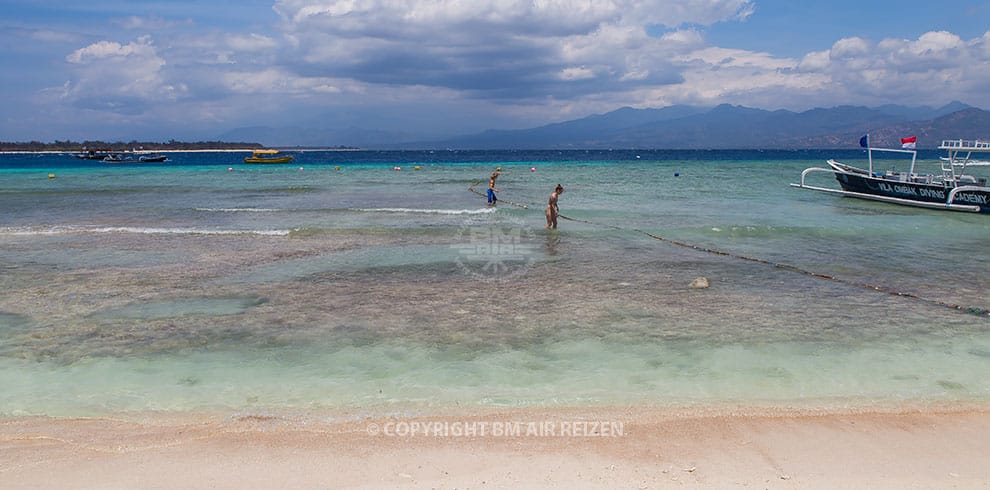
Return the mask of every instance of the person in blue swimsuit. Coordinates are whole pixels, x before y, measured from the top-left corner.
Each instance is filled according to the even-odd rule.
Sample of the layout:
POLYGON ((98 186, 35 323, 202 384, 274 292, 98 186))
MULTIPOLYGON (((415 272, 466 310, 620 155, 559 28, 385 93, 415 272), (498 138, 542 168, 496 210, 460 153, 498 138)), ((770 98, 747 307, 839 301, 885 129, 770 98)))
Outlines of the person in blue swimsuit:
POLYGON ((496 206, 497 202, 497 194, 498 190, 495 186, 495 182, 499 175, 499 171, 494 171, 490 178, 489 185, 487 192, 488 206, 496 206))

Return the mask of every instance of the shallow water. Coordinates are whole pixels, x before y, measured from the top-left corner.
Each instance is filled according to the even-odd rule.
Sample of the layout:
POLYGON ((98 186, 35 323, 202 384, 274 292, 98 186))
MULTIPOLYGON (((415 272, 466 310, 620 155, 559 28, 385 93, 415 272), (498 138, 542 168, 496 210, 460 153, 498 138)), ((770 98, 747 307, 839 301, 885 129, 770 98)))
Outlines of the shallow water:
POLYGON ((236 154, 177 154, 170 165, 84 166, 66 156, 0 156, 0 403, 0 414, 80 415, 149 410, 256 409, 385 409, 431 406, 733 403, 797 406, 851 406, 913 402, 986 402, 990 396, 990 319, 944 306, 990 307, 988 217, 914 209, 818 194, 790 188, 803 169, 833 155, 706 151, 704 159, 684 152, 541 152, 310 152, 289 166, 238 165, 236 154), (566 187, 559 206, 568 218, 557 232, 544 231, 543 202, 558 181, 566 187), (489 208, 467 187, 484 181, 495 166, 503 167, 499 208, 489 208), (691 289, 689 283, 702 275, 712 282, 709 289, 691 289), (792 270, 835 276, 838 282, 792 270))

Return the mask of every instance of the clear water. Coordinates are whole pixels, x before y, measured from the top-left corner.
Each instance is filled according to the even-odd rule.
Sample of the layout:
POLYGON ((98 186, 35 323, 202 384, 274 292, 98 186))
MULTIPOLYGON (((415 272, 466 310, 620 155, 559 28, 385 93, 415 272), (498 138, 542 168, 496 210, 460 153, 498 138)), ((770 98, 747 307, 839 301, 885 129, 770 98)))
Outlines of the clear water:
POLYGON ((836 154, 811 152, 616 152, 305 152, 291 165, 243 166, 239 153, 176 153, 167 164, 117 165, 82 162, 65 155, 0 155, 0 414, 87 415, 149 410, 260 409, 401 409, 426 406, 510 406, 727 403, 814 406, 987 401, 990 397, 990 318, 943 306, 990 308, 990 217, 924 210, 837 197, 789 188, 804 169, 836 154), (501 204, 493 210, 467 188, 500 167, 501 204), (559 206, 566 217, 556 232, 545 231, 544 203, 557 182, 566 187, 559 206), (738 257, 748 257, 840 278, 834 281, 738 257), (647 234, 732 254, 719 255, 653 238, 647 234), (712 283, 709 289, 692 289, 691 280, 704 276, 712 283), (872 285, 918 298, 879 292, 859 285, 872 285))

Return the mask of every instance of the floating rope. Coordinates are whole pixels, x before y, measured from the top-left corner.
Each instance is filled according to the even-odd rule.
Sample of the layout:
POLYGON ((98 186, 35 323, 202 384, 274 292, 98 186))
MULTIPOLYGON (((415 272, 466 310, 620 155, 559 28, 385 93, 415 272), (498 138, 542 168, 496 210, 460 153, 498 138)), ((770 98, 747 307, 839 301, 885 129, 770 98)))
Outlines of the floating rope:
MULTIPOLYGON (((859 282, 841 278, 833 275, 811 271, 792 265, 775 262, 765 259, 742 255, 671 239, 650 232, 635 228, 627 228, 615 225, 593 222, 588 220, 573 218, 558 213, 558 217, 562 219, 620 231, 630 231, 642 234, 654 239, 682 247, 708 253, 766 265, 776 268, 865 289, 899 297, 906 298, 979 316, 990 316, 990 309, 956 304, 920 296, 913 293, 901 292, 884 286, 859 282)), ((486 196, 473 188, 481 182, 476 180, 468 189, 472 192, 481 196, 486 196)), ((509 204, 527 210, 528 206, 510 201, 503 201, 509 204)))

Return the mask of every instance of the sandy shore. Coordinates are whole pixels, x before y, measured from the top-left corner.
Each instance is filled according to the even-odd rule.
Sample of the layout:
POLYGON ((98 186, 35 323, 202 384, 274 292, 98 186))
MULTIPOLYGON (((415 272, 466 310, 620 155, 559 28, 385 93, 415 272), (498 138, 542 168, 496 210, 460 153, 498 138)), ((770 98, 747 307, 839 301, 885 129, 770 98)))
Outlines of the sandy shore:
POLYGON ((979 409, 857 413, 778 412, 727 413, 635 407, 631 408, 486 411, 465 415, 370 417, 340 414, 329 417, 243 414, 196 418, 157 415, 116 419, 7 418, 0 425, 0 488, 379 488, 384 487, 439 488, 595 487, 638 488, 986 488, 990 481, 990 410, 979 409))

